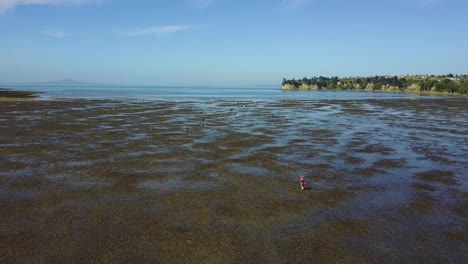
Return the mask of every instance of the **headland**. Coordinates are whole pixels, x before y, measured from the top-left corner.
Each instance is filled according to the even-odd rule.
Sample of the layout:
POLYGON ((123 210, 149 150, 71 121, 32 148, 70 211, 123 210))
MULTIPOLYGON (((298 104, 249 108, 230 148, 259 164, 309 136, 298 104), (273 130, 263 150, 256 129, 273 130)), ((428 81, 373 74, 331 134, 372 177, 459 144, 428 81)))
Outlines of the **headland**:
POLYGON ((468 75, 458 75, 449 74, 445 75, 417 75, 395 76, 352 77, 341 78, 337 77, 325 77, 323 76, 290 80, 283 78, 281 90, 299 90, 304 91, 309 90, 313 91, 324 90, 352 91, 383 92, 405 92, 429 94, 454 95, 468 96, 468 75))

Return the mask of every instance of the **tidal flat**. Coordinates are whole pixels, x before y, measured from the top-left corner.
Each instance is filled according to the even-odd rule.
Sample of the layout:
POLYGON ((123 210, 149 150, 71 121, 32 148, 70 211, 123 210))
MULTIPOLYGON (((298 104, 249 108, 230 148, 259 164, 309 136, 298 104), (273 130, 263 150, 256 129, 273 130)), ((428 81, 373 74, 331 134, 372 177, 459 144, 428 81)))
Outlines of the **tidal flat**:
POLYGON ((204 100, 182 101, 108 100, 37 100, 0 102, 0 263, 468 263, 468 100, 460 98, 417 98, 402 99, 342 100, 204 100), (302 174, 311 189, 301 191, 299 181, 302 174))

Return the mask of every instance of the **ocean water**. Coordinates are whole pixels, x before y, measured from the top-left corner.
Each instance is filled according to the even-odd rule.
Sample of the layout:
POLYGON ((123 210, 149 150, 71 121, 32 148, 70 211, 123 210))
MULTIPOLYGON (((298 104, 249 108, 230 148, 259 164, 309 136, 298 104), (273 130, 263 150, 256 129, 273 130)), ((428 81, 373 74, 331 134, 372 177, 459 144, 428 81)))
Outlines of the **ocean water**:
POLYGON ((199 100, 212 99, 243 100, 247 99, 280 100, 336 100, 393 99, 428 97, 416 94, 402 93, 358 92, 348 91, 319 91, 315 92, 307 91, 282 91, 279 86, 243 87, 173 87, 151 86, 54 86, 32 85, 10 86, 10 87, 19 90, 44 92, 40 97, 45 99, 58 98, 108 99, 152 100, 199 100))

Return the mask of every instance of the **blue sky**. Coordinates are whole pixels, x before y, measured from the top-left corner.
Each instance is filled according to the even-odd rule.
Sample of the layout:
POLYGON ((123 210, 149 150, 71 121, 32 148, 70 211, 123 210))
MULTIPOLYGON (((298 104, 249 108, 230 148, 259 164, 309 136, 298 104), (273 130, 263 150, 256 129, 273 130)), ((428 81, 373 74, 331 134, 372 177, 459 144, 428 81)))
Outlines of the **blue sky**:
POLYGON ((69 78, 82 81, 120 84, 151 85, 279 85, 282 78, 298 78, 316 76, 359 76, 378 75, 468 73, 468 1, 462 0, 170 0, 0 0, 0 83, 48 81, 69 78))

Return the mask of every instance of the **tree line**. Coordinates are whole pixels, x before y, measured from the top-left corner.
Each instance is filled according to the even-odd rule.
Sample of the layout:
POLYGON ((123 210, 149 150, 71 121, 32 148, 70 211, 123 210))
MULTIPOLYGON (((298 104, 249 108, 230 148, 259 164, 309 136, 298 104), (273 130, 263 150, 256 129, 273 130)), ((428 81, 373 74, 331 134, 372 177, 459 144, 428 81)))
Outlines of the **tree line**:
POLYGON ((386 90, 399 91, 409 91, 432 92, 449 93, 468 94, 468 75, 458 75, 449 74, 445 75, 441 75, 387 76, 359 77, 349 77, 345 78, 333 77, 325 77, 323 76, 307 78, 306 77, 296 80, 294 79, 288 80, 283 77, 282 86, 289 85, 294 89, 299 89, 303 86, 311 87, 318 90, 361 90, 382 91, 386 90))

